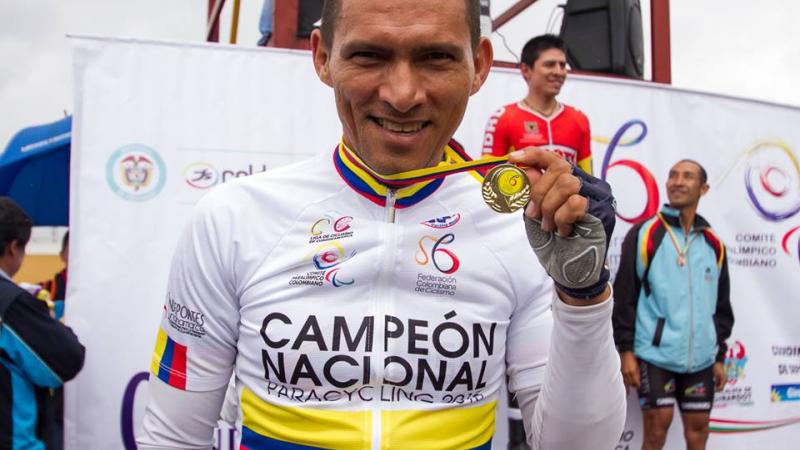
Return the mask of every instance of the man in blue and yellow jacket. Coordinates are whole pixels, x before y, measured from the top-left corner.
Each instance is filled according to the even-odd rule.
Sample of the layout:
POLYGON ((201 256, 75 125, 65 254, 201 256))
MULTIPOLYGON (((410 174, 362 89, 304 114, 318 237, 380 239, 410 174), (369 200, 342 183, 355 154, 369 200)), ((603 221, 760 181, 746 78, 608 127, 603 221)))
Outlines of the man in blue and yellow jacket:
POLYGON ((0 197, 0 449, 50 450, 59 444, 51 428, 53 421, 47 419, 46 405, 50 389, 57 388, 77 375, 84 362, 85 350, 71 330, 58 321, 51 317, 45 303, 35 298, 26 290, 16 285, 10 278, 19 270, 25 255, 25 248, 31 233, 31 220, 18 205, 6 197, 0 197))
POLYGON ((621 355, 623 380, 627 386, 637 388, 643 413, 645 450, 663 448, 673 416, 674 404, 678 404, 684 426, 687 450, 704 449, 708 438, 708 424, 715 390, 721 390, 727 381, 722 362, 727 349, 725 341, 730 335, 734 320, 729 298, 729 280, 725 248, 706 220, 696 213, 700 198, 709 190, 706 172, 700 164, 691 160, 681 160, 671 168, 667 183, 669 204, 653 217, 632 227, 623 243, 620 265, 614 285, 616 303, 613 317, 615 341, 621 355))

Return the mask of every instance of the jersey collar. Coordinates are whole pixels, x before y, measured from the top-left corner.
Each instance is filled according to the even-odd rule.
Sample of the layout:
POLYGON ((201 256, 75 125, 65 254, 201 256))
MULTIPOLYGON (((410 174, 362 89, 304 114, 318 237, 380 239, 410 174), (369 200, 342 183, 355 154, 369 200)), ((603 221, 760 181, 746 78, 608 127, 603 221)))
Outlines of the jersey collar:
MULTIPOLYGON (((660 211, 667 223, 674 227, 681 228, 682 226, 680 219, 680 211, 672 207, 668 204, 664 204, 660 211)), ((695 219, 692 228, 694 231, 698 231, 710 228, 709 223, 703 217, 698 214, 695 214, 695 219)))
POLYGON ((548 117, 530 107, 523 101, 518 101, 517 105, 520 109, 530 113, 545 121, 552 121, 561 114, 565 110, 564 106, 561 102, 557 102, 557 108, 548 117))
MULTIPOLYGON (((385 198, 390 187, 378 180, 365 169, 366 165, 358 156, 341 141, 334 150, 333 157, 334 166, 341 177, 349 186, 359 194, 383 208, 386 204, 385 198)), ((436 179, 421 181, 405 187, 397 188, 395 192, 396 198, 395 206, 400 209, 415 205, 431 195, 442 185, 444 177, 436 179)), ((471 160, 459 143, 451 139, 444 151, 444 161, 451 164, 471 160)))

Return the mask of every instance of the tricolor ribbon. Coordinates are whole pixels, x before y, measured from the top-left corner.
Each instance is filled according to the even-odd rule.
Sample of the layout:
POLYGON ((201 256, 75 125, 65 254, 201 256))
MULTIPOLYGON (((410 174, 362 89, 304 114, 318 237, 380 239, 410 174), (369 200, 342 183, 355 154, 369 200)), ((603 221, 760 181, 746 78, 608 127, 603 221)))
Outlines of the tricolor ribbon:
POLYGON ((458 153, 454 148, 453 141, 447 147, 445 153, 445 159, 436 166, 408 171, 390 175, 383 175, 376 172, 368 166, 350 149, 341 141, 338 150, 355 165, 367 173, 375 180, 391 189, 397 189, 423 182, 445 177, 452 174, 470 171, 476 171, 482 174, 488 169, 508 161, 508 156, 498 157, 494 156, 472 161, 466 154, 459 154, 461 161, 457 162, 447 150, 458 153))
POLYGON ((334 163, 337 170, 344 180, 355 190, 378 205, 383 206, 388 189, 394 189, 398 208, 408 207, 426 198, 438 188, 447 175, 464 172, 471 172, 479 182, 487 170, 507 161, 508 157, 488 157, 478 160, 472 160, 455 140, 451 140, 444 150, 443 160, 437 166, 388 175, 379 174, 372 169, 341 141, 334 151, 334 163))

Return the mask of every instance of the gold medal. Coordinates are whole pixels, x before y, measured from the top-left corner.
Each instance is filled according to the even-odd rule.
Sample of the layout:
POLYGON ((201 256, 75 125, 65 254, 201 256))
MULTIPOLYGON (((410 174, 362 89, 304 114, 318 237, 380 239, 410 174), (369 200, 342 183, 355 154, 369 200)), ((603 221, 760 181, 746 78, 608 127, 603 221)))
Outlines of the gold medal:
POLYGON ((482 193, 484 200, 490 208, 501 213, 511 213, 516 211, 523 207, 528 203, 530 194, 531 186, 526 173, 521 169, 516 166, 509 164, 502 164, 491 169, 487 174, 484 179, 482 187, 482 193))

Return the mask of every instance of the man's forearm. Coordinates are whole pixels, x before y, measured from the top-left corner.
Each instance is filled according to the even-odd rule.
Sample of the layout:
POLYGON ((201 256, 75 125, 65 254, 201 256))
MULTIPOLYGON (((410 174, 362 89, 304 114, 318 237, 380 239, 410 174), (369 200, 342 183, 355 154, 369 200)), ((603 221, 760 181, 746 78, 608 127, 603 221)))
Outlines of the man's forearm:
POLYGON ((573 306, 563 302, 555 302, 553 308, 555 320, 549 361, 545 380, 534 411, 524 411, 530 442, 533 449, 576 449, 613 448, 621 435, 625 421, 626 403, 625 392, 620 373, 620 362, 612 340, 611 317, 613 302, 610 298, 605 301, 591 306, 573 306))

